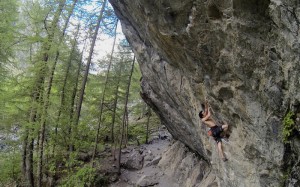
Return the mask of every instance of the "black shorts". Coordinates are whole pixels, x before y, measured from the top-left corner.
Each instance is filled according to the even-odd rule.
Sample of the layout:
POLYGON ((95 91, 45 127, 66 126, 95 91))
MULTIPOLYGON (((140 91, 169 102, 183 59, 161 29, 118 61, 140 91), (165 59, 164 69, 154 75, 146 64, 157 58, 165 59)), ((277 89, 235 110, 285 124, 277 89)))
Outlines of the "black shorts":
POLYGON ((220 142, 221 142, 221 137, 222 139, 221 134, 223 131, 222 126, 216 126, 218 125, 215 126, 211 128, 212 134, 212 135, 217 143, 220 142))

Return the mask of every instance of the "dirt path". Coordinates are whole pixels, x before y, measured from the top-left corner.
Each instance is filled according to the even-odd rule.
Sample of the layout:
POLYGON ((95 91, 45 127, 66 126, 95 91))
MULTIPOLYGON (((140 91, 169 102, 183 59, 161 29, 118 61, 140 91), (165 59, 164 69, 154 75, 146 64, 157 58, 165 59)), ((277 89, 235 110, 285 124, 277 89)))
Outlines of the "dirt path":
POLYGON ((179 185, 174 182, 171 178, 164 174, 164 173, 157 165, 157 164, 161 158, 163 153, 168 149, 172 142, 168 139, 157 139, 153 140, 151 144, 145 144, 140 146, 139 149, 143 151, 144 163, 142 169, 138 170, 128 170, 122 169, 122 173, 118 182, 110 185, 110 187, 125 187, 144 186, 167 187, 179 187, 179 185))

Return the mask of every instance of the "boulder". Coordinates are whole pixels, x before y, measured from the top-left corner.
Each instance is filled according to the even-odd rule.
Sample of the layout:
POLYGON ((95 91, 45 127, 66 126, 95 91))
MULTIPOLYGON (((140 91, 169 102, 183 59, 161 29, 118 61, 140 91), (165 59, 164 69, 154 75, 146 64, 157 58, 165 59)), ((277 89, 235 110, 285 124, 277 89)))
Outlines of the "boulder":
POLYGON ((153 159, 147 164, 145 165, 148 166, 157 165, 161 159, 163 157, 159 156, 157 156, 153 159))
POLYGON ((138 170, 142 169, 144 162, 144 158, 143 154, 141 154, 139 150, 137 150, 133 149, 132 151, 127 154, 122 155, 121 166, 124 168, 131 170, 138 170))
POLYGON ((137 185, 138 186, 142 187, 153 186, 159 183, 158 182, 158 181, 155 176, 148 176, 144 175, 138 180, 137 185))

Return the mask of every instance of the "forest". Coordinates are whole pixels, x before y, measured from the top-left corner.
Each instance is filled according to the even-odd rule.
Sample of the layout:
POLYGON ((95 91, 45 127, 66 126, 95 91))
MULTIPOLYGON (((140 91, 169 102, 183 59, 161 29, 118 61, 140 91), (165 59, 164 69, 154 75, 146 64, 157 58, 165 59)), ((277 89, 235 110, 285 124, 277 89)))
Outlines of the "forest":
POLYGON ((158 126, 159 120, 140 97, 140 83, 141 75, 138 64, 129 44, 122 35, 118 20, 107 0, 0 0, 0 118, 0 186, 46 186, 50 177, 53 181, 54 186, 92 186, 95 182, 95 174, 102 162, 98 154, 108 147, 116 151, 111 155, 116 158, 121 156, 119 150, 128 145, 148 142, 149 132, 158 126), (81 159, 82 155, 89 158, 85 160, 81 159), (108 45, 107 40, 113 41, 108 45))

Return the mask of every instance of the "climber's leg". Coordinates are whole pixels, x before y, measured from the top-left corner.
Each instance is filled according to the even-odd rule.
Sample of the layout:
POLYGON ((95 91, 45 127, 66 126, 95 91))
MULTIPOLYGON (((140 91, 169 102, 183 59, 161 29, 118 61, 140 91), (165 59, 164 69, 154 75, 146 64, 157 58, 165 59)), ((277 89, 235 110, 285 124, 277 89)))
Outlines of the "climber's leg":
POLYGON ((222 126, 223 131, 226 132, 228 130, 228 126, 227 122, 224 122, 224 124, 222 126))
POLYGON ((222 126, 223 131, 222 136, 222 137, 227 138, 229 138, 230 134, 229 133, 229 127, 227 123, 228 122, 224 122, 224 124, 222 126))
POLYGON ((224 154, 222 147, 222 142, 220 141, 217 142, 218 151, 219 155, 223 161, 227 161, 227 159, 224 154))

